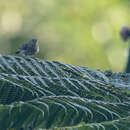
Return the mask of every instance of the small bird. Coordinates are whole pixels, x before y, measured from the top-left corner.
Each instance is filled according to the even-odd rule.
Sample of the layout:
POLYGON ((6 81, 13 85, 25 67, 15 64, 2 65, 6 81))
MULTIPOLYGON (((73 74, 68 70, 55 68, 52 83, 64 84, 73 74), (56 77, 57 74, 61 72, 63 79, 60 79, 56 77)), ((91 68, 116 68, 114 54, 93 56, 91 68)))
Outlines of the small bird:
POLYGON ((22 53, 24 56, 29 56, 34 55, 34 54, 39 52, 39 50, 38 39, 33 39, 29 41, 21 46, 16 52, 16 54, 22 53))

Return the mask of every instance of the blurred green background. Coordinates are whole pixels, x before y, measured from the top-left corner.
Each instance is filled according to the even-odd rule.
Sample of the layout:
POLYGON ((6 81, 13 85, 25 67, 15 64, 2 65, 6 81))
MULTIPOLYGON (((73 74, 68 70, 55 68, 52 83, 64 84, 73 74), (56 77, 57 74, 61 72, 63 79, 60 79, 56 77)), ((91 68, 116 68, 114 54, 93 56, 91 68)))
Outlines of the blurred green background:
POLYGON ((49 60, 57 60, 66 63, 75 65, 86 66, 93 69, 98 69, 105 70, 110 69, 114 71, 122 71, 125 65, 127 57, 127 43, 124 44, 119 35, 120 28, 124 25, 129 25, 129 21, 130 17, 129 13, 130 11, 130 2, 127 0, 97 0, 99 1, 91 0, 42 0, 0 0, 0 54, 13 54, 18 48, 22 44, 33 38, 39 39, 40 53, 35 57, 43 58, 49 60))

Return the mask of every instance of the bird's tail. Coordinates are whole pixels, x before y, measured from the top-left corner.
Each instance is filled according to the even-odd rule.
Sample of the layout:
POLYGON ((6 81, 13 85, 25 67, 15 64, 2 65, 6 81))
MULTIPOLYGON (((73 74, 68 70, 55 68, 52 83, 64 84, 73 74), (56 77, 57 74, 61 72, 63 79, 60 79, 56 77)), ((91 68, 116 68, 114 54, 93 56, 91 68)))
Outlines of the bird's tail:
POLYGON ((19 50, 14 53, 18 54, 22 51, 19 50))

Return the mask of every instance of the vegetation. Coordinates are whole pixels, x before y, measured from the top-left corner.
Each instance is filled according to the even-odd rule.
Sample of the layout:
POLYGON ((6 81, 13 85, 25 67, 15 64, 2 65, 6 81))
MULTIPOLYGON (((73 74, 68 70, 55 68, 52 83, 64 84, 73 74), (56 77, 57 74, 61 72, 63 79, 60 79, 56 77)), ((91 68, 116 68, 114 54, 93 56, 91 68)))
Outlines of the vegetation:
POLYGON ((120 30, 124 25, 129 27, 130 11, 130 2, 127 0, 111 0, 107 1, 103 0, 98 1, 92 0, 46 0, 20 0, 1 0, 0 3, 0 59, 0 130, 42 130, 40 129, 68 130, 130 130, 130 74, 124 72, 129 72, 130 55, 128 58, 128 64, 125 66, 127 54, 124 53, 128 51, 127 44, 122 44, 121 36, 125 42, 126 39, 122 37, 129 33, 120 32, 120 30), (33 38, 39 39, 40 52, 36 56, 37 58, 14 56, 14 54, 21 44, 25 43, 33 38), (116 71, 120 73, 113 73, 116 71))
POLYGON ((100 72, 102 71, 88 69, 87 67, 75 66, 55 61, 49 61, 41 60, 37 58, 24 58, 17 56, 5 55, 1 55, 0 58, 0 105, 0 130, 12 129, 16 130, 21 129, 41 129, 39 128, 61 130, 59 129, 73 130, 78 128, 78 130, 84 129, 91 130, 118 130, 123 130, 121 129, 129 130, 130 126, 130 87, 129 89, 130 81, 130 74, 122 73, 113 73, 110 71, 100 72))

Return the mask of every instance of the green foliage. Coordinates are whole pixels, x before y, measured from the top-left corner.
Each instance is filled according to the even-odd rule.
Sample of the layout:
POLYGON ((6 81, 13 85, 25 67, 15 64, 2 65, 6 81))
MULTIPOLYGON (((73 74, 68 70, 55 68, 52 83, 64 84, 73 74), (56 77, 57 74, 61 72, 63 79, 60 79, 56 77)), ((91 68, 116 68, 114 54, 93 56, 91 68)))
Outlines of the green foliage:
POLYGON ((102 72, 98 70, 93 70, 86 68, 88 67, 75 66, 54 61, 47 61, 36 58, 21 57, 8 55, 1 55, 0 58, 0 124, 0 130, 11 129, 17 130, 21 128, 28 129, 37 129, 41 128, 48 129, 54 129, 58 130, 63 129, 81 129, 94 130, 98 129, 111 130, 109 129, 116 130, 116 129, 123 130, 121 129, 129 130, 130 126, 130 74, 120 73, 113 73, 110 71, 102 72))

